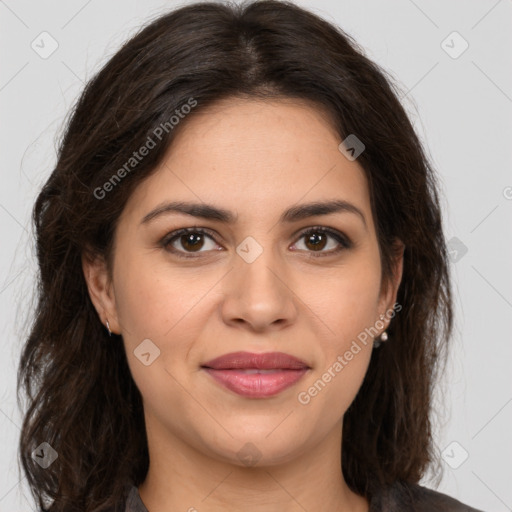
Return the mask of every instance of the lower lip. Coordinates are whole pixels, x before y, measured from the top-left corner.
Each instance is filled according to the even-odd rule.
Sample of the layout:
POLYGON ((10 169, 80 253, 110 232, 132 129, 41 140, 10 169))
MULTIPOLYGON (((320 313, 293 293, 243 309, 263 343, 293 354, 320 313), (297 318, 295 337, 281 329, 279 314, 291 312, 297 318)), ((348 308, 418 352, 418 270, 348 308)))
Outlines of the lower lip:
POLYGON ((297 370, 282 370, 271 373, 257 373, 249 374, 239 370, 216 370, 209 368, 203 368, 208 373, 218 382, 230 390, 242 396, 254 398, 264 398, 276 395, 287 388, 291 386, 301 379, 308 370, 308 368, 297 370))

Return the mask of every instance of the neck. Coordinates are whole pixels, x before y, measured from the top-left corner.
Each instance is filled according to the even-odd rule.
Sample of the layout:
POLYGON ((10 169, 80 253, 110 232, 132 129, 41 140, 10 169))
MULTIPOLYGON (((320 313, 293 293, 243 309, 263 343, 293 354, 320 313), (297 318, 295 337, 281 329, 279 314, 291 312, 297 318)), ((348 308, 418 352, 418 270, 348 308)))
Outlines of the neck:
POLYGON ((322 509, 335 511, 368 512, 368 500, 352 492, 346 483, 341 470, 341 426, 318 445, 285 461, 262 465, 245 466, 240 463, 208 455, 166 432, 163 436, 153 429, 148 434, 150 465, 145 481, 139 486, 139 494, 149 512, 193 511, 226 512, 238 512, 242 503, 244 512, 301 512, 322 509))

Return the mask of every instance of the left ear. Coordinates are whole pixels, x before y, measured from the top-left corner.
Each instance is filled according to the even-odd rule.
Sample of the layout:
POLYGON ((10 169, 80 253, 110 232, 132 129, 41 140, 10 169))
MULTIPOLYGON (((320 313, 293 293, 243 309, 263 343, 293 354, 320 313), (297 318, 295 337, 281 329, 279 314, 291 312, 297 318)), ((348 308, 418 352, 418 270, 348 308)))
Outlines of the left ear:
POLYGON ((383 284, 379 299, 379 305, 378 309, 379 315, 384 314, 385 316, 384 322, 385 324, 384 331, 388 326, 390 321, 385 313, 389 310, 392 310, 396 300, 403 273, 403 259, 405 246, 401 240, 395 239, 393 246, 392 274, 383 284))

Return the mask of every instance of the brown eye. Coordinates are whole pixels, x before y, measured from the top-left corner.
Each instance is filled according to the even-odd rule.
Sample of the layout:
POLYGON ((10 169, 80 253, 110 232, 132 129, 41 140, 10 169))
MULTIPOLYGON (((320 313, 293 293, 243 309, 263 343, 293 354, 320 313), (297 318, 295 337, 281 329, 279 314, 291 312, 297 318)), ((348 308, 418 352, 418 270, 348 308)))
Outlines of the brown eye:
POLYGON ((352 247, 350 240, 339 232, 321 227, 315 227, 301 233, 300 239, 304 239, 304 244, 307 252, 316 253, 315 256, 322 256, 337 253, 344 249, 348 249, 352 247), (329 245, 329 239, 334 241, 329 245), (328 245, 328 249, 324 250, 328 245))
POLYGON ((162 240, 160 244, 163 248, 175 254, 180 257, 195 257, 192 253, 198 253, 207 252, 211 250, 218 250, 214 239, 212 235, 208 233, 203 229, 197 228, 184 228, 168 234, 162 240), (211 245, 208 247, 208 242, 211 245), (186 254, 192 254, 189 256, 186 254))
POLYGON ((328 236, 324 233, 315 232, 305 236, 306 238, 306 245, 309 249, 316 250, 322 250, 326 245, 328 236))
POLYGON ((204 244, 203 234, 193 233, 188 233, 190 234, 180 235, 179 242, 181 243, 182 247, 186 249, 186 250, 195 251, 199 250, 204 244))

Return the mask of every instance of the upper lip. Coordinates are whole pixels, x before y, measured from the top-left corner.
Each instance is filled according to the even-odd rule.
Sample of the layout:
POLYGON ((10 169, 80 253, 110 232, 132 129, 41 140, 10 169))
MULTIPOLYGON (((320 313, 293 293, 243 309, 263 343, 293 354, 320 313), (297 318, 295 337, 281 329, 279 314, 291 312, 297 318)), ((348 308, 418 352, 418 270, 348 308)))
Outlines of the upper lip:
POLYGON ((310 368, 305 362, 291 355, 281 352, 254 353, 246 352, 233 352, 218 357, 203 364, 201 366, 217 370, 228 369, 292 369, 296 370, 310 368))

